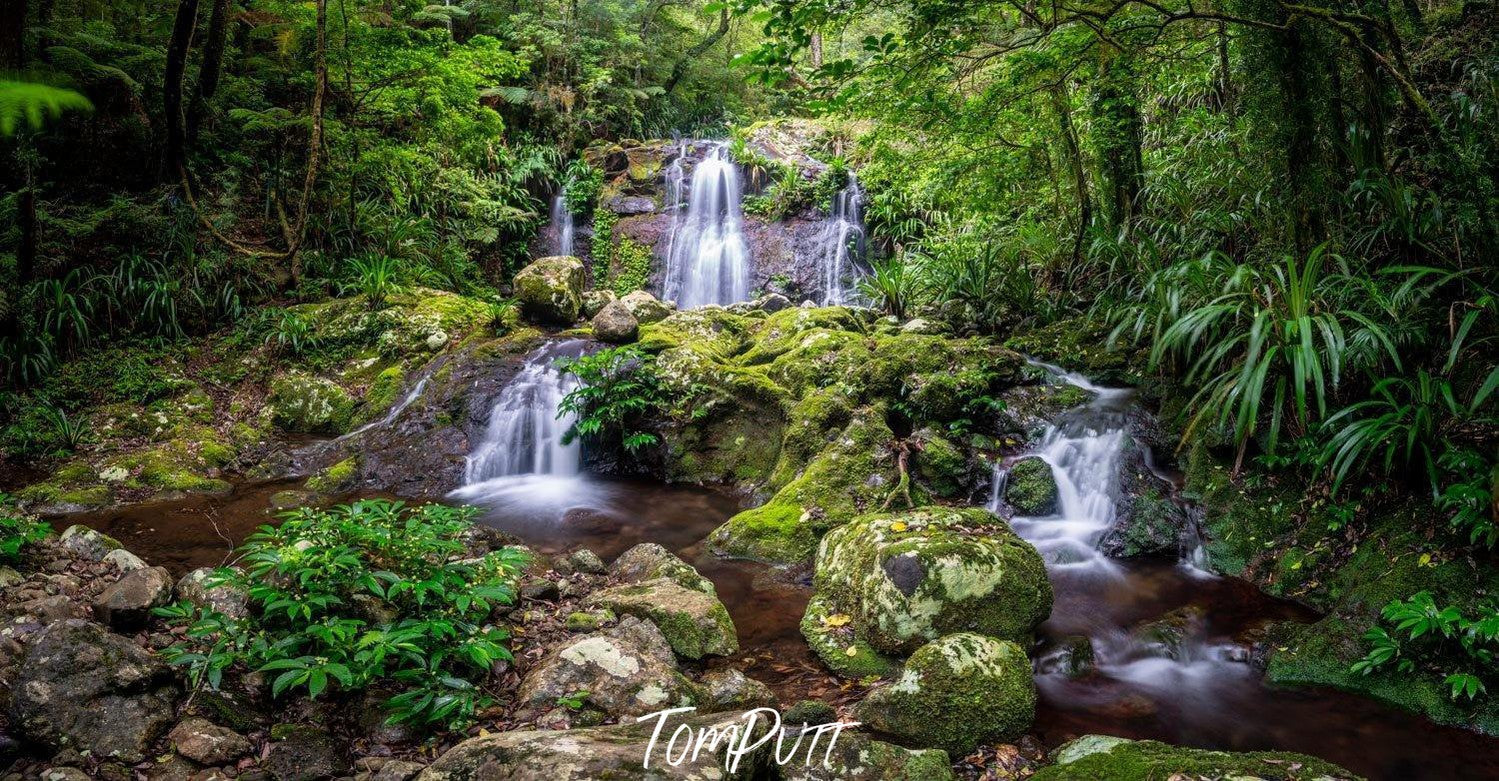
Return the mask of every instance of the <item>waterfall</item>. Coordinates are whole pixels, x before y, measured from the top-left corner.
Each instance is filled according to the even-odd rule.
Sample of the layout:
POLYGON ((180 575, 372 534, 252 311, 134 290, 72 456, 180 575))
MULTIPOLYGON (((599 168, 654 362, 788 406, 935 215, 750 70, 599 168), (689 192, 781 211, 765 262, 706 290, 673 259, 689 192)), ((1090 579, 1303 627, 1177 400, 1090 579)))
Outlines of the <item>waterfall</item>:
POLYGON ((574 255, 574 219, 567 202, 566 195, 566 187, 553 200, 551 211, 551 222, 557 235, 555 251, 556 255, 570 256, 574 255))
MULTIPOLYGON (((1048 517, 1015 517, 1010 523, 1017 533, 1038 548, 1049 566, 1089 570, 1106 575, 1117 574, 1117 565, 1097 550, 1097 544, 1114 523, 1120 463, 1126 439, 1124 410, 1130 394, 1129 390, 1101 388, 1080 377, 1057 371, 1062 380, 1097 394, 1091 403, 1066 413, 1048 427, 1037 450, 1031 453, 1049 464, 1058 489, 1057 513, 1048 517)), ((997 464, 988 508, 997 511, 1002 508, 1007 468, 997 464)))
POLYGON ((470 485, 501 477, 532 474, 574 476, 580 473, 580 448, 577 442, 564 445, 561 437, 576 422, 573 415, 558 416, 558 407, 562 399, 577 383, 558 369, 556 363, 559 358, 581 356, 587 344, 581 340, 567 340, 543 345, 528 356, 520 371, 503 389, 492 407, 486 433, 467 458, 465 484, 470 485))
POLYGON ((335 441, 340 441, 355 437, 364 432, 374 428, 388 426, 423 393, 436 367, 436 365, 423 374, 408 392, 380 419, 366 423, 336 438, 335 441))
MULTIPOLYGON (((741 187, 737 167, 730 157, 726 143, 714 143, 695 167, 686 194, 685 213, 674 216, 672 236, 668 246, 664 296, 676 302, 683 309, 715 304, 724 305, 746 300, 749 292, 749 251, 742 232, 741 187)), ((681 203, 679 194, 673 193, 670 172, 668 178, 668 201, 681 203)), ((679 190, 682 171, 677 169, 679 179, 675 187, 679 190)), ((673 166, 680 164, 683 154, 673 166)))
POLYGON ((865 236, 862 213, 864 195, 854 174, 850 171, 846 185, 834 196, 829 215, 823 224, 816 240, 816 251, 822 293, 821 304, 834 305, 849 303, 854 297, 853 282, 859 274, 857 262, 864 254, 865 236))

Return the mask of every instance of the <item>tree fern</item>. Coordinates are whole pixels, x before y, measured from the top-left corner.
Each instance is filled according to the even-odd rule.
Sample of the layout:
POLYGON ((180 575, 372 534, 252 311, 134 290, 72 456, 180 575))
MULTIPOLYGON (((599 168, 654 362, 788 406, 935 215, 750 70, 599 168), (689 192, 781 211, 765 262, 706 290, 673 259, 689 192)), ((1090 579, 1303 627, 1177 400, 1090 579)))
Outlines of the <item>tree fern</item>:
POLYGON ((92 111, 93 105, 87 98, 75 91, 39 83, 9 80, 2 80, 0 84, 0 137, 11 137, 23 122, 33 130, 40 130, 46 118, 57 119, 65 111, 92 111))

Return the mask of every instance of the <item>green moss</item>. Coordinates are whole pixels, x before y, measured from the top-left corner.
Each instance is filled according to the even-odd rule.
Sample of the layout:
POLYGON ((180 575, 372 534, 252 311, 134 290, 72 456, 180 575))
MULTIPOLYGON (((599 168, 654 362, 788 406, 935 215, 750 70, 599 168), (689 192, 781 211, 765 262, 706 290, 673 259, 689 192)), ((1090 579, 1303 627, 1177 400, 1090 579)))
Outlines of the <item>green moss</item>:
POLYGON ((267 403, 271 421, 283 431, 291 433, 340 434, 348 430, 355 403, 345 390, 329 380, 299 373, 287 373, 273 380, 267 403))
POLYGON ((1058 497, 1058 488, 1050 464, 1038 457, 1027 457, 1016 462, 1009 468, 1005 488, 1005 500, 1019 516, 1044 516, 1056 512, 1058 497))
POLYGON ((1034 718, 1036 695, 1029 659, 1017 644, 971 633, 949 635, 919 648, 907 662, 899 677, 890 685, 875 690, 856 707, 856 715, 871 727, 906 739, 917 745, 941 748, 955 756, 964 756, 983 742, 1013 740, 1028 731, 1034 718))
POLYGON ((1226 752, 1180 747, 1152 741, 1134 741, 1109 736, 1089 735, 1061 746, 1054 754, 1056 764, 1040 769, 1032 778, 1036 781, 1155 781, 1168 778, 1236 779, 1278 779, 1282 781, 1318 781, 1324 779, 1358 779, 1355 775, 1336 765, 1305 755, 1288 752, 1226 752))
POLYGON ((814 595, 809 602, 800 624, 800 631, 810 647, 830 670, 847 678, 858 679, 889 676, 898 668, 898 662, 880 653, 856 635, 852 624, 843 624, 840 615, 839 626, 830 625, 828 619, 833 613, 822 598, 814 595))
POLYGON ((1112 343, 1109 338, 1112 326, 1084 317, 1062 320, 1047 326, 1014 336, 1006 342, 1006 346, 1016 351, 1081 373, 1100 384, 1117 386, 1142 384, 1149 361, 1148 350, 1126 342, 1112 343))
POLYGON ((967 480, 968 460, 964 453, 949 440, 928 431, 918 436, 921 446, 915 457, 915 471, 926 487, 935 495, 947 498, 957 498, 964 494, 967 480))
POLYGON ((798 562, 810 558, 816 546, 816 537, 811 526, 801 521, 805 512, 800 505, 780 503, 773 500, 763 505, 741 512, 733 517, 713 533, 710 539, 713 550, 721 555, 767 562, 798 562))
POLYGON ((385 368, 376 375, 363 397, 356 420, 362 423, 381 418, 401 397, 405 382, 405 372, 399 364, 385 368))
POLYGON ((634 291, 643 289, 649 281, 653 260, 652 249, 626 236, 613 246, 613 262, 609 264, 610 272, 608 285, 617 295, 622 296, 634 291))
POLYGON ((351 456, 322 470, 307 480, 305 486, 309 490, 321 494, 335 494, 347 491, 353 487, 359 476, 359 456, 351 456))

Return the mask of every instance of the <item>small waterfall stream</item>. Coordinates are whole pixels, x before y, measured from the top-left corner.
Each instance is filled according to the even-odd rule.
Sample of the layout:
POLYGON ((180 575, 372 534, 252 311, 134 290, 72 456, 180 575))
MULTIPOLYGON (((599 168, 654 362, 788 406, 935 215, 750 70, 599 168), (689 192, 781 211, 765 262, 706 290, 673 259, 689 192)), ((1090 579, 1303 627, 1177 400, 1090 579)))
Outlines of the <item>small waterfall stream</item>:
POLYGON ((517 375, 506 385, 493 405, 487 430, 467 458, 464 481, 469 486, 498 478, 534 474, 570 477, 580 473, 580 447, 578 443, 562 444, 562 437, 575 421, 573 416, 558 416, 558 405, 576 383, 556 367, 557 359, 581 355, 587 344, 575 339, 548 343, 532 352, 517 375))
POLYGON ((847 184, 834 196, 829 214, 823 224, 816 243, 822 294, 820 303, 824 305, 837 305, 851 303, 855 296, 854 284, 860 273, 857 261, 863 257, 865 246, 865 231, 862 214, 864 195, 854 174, 849 171, 847 184))
MULTIPOLYGON (((668 246, 663 296, 684 309, 710 305, 723 305, 747 300, 749 292, 749 249, 742 232, 741 184, 737 167, 731 158, 726 143, 713 143, 694 168, 685 196, 685 207, 679 207, 674 215, 672 236, 668 246)), ((668 202, 682 204, 681 184, 684 176, 683 162, 686 145, 668 173, 668 202)))
POLYGON ((556 255, 569 256, 574 255, 575 235, 574 217, 568 205, 566 187, 553 198, 551 210, 551 222, 556 235, 556 241, 554 251, 556 255))

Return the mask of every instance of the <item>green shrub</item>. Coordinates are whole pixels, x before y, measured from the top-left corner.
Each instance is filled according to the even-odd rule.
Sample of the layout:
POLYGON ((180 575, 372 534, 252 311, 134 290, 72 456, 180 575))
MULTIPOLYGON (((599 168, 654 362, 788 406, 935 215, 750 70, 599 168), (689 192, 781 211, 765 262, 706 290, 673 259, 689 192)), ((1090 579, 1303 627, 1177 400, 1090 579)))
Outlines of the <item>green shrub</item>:
POLYGON ((1487 683, 1495 681, 1495 660, 1499 650, 1499 610, 1491 604, 1481 604, 1470 614, 1454 606, 1439 606, 1430 592, 1421 591, 1404 600, 1393 600, 1384 607, 1381 614, 1383 623, 1392 627, 1376 626, 1364 635, 1371 648, 1366 656, 1353 664, 1350 671, 1367 675, 1392 666, 1401 674, 1433 673, 1442 677, 1453 699, 1463 697, 1471 700, 1487 695, 1487 683))
POLYGON ((15 508, 13 499, 10 495, 0 492, 0 563, 12 564, 18 561, 23 548, 46 537, 52 530, 47 523, 25 515, 15 508))
POLYGON ((515 583, 527 557, 511 547, 469 560, 462 538, 472 523, 474 508, 431 504, 409 508, 399 502, 368 500, 326 510, 303 508, 283 514, 280 526, 264 526, 243 545, 243 570, 220 569, 212 582, 244 590, 249 596, 249 617, 238 619, 183 603, 157 611, 187 628, 187 639, 165 652, 170 662, 188 667, 193 682, 217 688, 226 672, 266 672, 273 697, 299 691, 315 699, 326 692, 354 692, 379 684, 394 684, 403 690, 387 701, 391 721, 460 727, 490 701, 481 686, 494 662, 512 658, 504 643, 509 633, 490 621, 497 608, 513 603, 515 583))
POLYGON ((579 419, 563 436, 566 443, 581 437, 617 436, 621 445, 631 453, 658 442, 658 436, 645 430, 649 415, 662 409, 666 400, 652 357, 633 345, 601 350, 578 358, 559 361, 560 369, 577 377, 581 383, 563 398, 559 406, 559 414, 574 413, 579 419))

